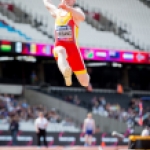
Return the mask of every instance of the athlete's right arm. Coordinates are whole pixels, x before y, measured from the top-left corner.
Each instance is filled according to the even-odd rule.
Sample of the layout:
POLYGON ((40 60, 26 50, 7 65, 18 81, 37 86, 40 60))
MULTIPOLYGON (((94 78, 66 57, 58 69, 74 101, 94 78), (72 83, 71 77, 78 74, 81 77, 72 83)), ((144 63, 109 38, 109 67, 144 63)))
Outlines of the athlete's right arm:
POLYGON ((53 17, 56 17, 57 13, 58 10, 56 6, 52 4, 50 0, 43 0, 45 6, 49 11, 53 17))
POLYGON ((84 120, 83 127, 83 133, 85 133, 86 127, 86 120, 84 120))

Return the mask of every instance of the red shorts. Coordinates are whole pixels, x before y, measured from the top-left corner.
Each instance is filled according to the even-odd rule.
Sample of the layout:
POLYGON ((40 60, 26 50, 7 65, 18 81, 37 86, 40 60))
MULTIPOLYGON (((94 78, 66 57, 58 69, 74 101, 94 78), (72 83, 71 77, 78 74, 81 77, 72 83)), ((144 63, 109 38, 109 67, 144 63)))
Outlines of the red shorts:
MULTIPOLYGON (((62 42, 57 42, 55 43, 55 47, 60 46, 64 47, 66 50, 67 56, 67 60, 73 72, 78 75, 79 74, 83 74, 87 73, 87 71, 85 67, 84 62, 79 49, 75 43, 71 42, 69 43, 68 41, 67 43, 65 42, 60 41, 62 42)), ((54 52, 54 56, 56 60, 58 59, 57 56, 56 52, 55 54, 54 52)))

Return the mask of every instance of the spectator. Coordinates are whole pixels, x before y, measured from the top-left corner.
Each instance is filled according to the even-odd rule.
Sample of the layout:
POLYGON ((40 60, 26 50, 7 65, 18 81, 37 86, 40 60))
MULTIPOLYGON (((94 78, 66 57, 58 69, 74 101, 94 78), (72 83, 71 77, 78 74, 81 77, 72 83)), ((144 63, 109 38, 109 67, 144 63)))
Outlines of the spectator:
POLYGON ((27 105, 26 101, 23 101, 22 103, 22 107, 26 109, 27 107, 28 109, 28 103, 27 105))
POLYGON ((49 114, 49 116, 50 122, 55 123, 59 122, 60 120, 60 118, 58 114, 57 113, 55 108, 52 108, 49 114))
POLYGON ((79 105, 80 103, 80 101, 77 95, 75 95, 73 101, 75 105, 79 105))
POLYGON ((7 103, 7 104, 11 102, 11 101, 10 97, 6 94, 4 94, 4 99, 3 97, 4 101, 8 102, 7 103))
POLYGON ((10 97, 11 101, 14 101, 15 100, 14 95, 11 95, 10 97))
POLYGON ((99 103, 103 106, 107 105, 106 104, 106 102, 105 97, 100 97, 99 99, 99 103))
POLYGON ((123 94, 123 87, 119 82, 117 85, 117 93, 119 94, 123 94))
POLYGON ((73 97, 74 96, 70 95, 66 97, 66 101, 70 103, 73 103, 73 97))
POLYGON ((96 132, 96 134, 100 133, 100 127, 98 126, 96 126, 95 134, 96 132))
POLYGON ((94 102, 94 106, 92 110, 92 111, 94 114, 98 114, 99 112, 99 105, 98 101, 96 101, 94 102))
POLYGON ((130 108, 134 108, 135 103, 135 99, 132 99, 129 103, 128 105, 130 108))
POLYGON ((19 125, 17 116, 13 116, 15 117, 12 117, 10 124, 10 130, 12 138, 12 142, 13 146, 16 145, 17 145, 17 134, 19 129, 19 125))
POLYGON ((7 108, 9 113, 14 114, 16 111, 14 107, 12 102, 10 103, 8 103, 7 108))

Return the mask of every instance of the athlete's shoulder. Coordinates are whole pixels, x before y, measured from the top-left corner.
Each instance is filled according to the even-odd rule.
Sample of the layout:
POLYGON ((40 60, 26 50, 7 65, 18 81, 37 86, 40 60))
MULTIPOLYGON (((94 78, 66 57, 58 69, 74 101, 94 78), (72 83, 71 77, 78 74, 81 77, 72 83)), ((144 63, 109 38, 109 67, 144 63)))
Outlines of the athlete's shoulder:
POLYGON ((84 121, 85 122, 89 119, 87 118, 85 118, 84 121))

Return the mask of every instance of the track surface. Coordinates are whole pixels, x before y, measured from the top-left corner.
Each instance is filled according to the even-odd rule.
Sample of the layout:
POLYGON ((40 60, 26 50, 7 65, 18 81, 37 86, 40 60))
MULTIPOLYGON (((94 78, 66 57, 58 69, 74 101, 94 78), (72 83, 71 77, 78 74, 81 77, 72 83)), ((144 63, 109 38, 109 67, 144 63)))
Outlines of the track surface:
POLYGON ((24 147, 10 147, 12 146, 8 147, 0 146, 0 150, 128 150, 127 146, 107 146, 103 147, 99 146, 90 147, 76 146, 67 146, 69 147, 56 146, 47 148, 41 147, 43 148, 33 147, 30 146, 29 148, 28 146, 24 147))

